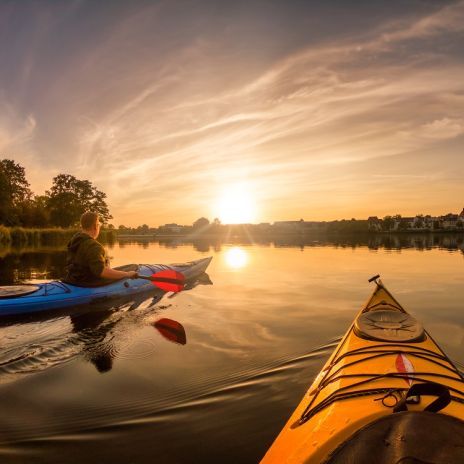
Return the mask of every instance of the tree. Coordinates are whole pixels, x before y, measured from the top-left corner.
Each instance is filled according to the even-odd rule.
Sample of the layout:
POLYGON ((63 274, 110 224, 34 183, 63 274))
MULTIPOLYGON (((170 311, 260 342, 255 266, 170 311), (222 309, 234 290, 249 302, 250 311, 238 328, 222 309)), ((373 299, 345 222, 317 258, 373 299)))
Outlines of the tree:
POLYGON ((25 176, 25 169, 19 164, 14 162, 13 160, 4 159, 0 161, 0 171, 6 178, 8 192, 14 205, 17 205, 19 202, 31 199, 32 193, 30 189, 30 185, 25 176))
POLYGON ((210 223, 208 219, 204 217, 202 217, 198 219, 193 223, 193 229, 196 230, 203 229, 209 226, 210 223))
POLYGON ((149 226, 147 224, 143 224, 143 225, 137 227, 137 233, 142 234, 140 235, 145 235, 149 234, 149 226))
POLYGON ((385 231, 390 231, 394 225, 395 221, 390 215, 388 215, 383 218, 383 222, 382 224, 385 231))
POLYGON ((47 198, 44 196, 35 196, 32 200, 28 200, 24 201, 19 205, 18 210, 19 221, 22 226, 29 227, 47 227, 50 222, 50 216, 49 212, 47 208, 47 198))
POLYGON ((80 180, 71 175, 65 174, 60 174, 53 178, 53 184, 50 190, 46 192, 47 197, 47 205, 50 211, 50 217, 52 224, 63 227, 70 227, 78 224, 81 215, 86 211, 91 211, 98 212, 103 223, 107 223, 112 218, 105 200, 106 194, 96 189, 89 180, 80 180))
POLYGON ((401 231, 402 230, 406 230, 408 227, 408 223, 403 220, 401 215, 400 214, 396 214, 393 218, 396 229, 397 230, 401 231))
POLYGON ((26 180, 24 167, 12 160, 6 159, 0 160, 0 222, 9 225, 15 225, 19 223, 19 208, 21 203, 29 201, 32 196, 28 181, 26 180))
POLYGON ((408 229, 408 227, 409 227, 407 222, 402 220, 401 220, 398 225, 398 230, 403 231, 408 229))
POLYGON ((214 218, 213 222, 209 225, 209 231, 214 234, 217 234, 221 232, 222 228, 223 227, 219 218, 214 218))

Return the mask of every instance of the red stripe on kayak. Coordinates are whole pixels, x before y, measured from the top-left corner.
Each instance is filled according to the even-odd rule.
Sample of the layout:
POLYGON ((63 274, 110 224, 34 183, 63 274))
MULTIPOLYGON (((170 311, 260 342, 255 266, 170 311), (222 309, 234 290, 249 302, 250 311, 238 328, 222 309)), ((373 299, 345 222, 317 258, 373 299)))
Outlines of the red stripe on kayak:
POLYGON ((414 368, 410 360, 407 358, 405 354, 398 354, 395 361, 396 368, 399 373, 406 374, 412 374, 407 376, 404 379, 408 385, 411 385, 413 381, 414 376, 413 374, 414 372, 414 368))

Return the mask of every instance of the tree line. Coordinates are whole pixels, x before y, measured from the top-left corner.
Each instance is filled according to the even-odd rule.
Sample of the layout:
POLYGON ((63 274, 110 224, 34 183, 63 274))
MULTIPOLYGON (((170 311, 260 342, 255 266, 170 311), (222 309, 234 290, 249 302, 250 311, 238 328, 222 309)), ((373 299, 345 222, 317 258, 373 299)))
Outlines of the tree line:
POLYGON ((99 213, 102 222, 107 223, 112 217, 106 203, 106 194, 98 189, 88 180, 79 180, 75 176, 67 174, 60 174, 53 178, 51 187, 42 195, 34 195, 26 178, 25 168, 11 159, 1 159, 0 164, 0 224, 9 227, 18 226, 32 228, 59 227, 66 228, 78 225, 80 217, 84 211, 92 210, 99 213))

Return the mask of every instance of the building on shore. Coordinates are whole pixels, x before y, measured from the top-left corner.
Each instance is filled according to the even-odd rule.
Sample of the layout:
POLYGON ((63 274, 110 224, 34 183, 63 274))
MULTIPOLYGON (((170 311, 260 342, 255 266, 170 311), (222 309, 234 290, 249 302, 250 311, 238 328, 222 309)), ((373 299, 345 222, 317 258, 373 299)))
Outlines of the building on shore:
POLYGON ((449 213, 442 216, 433 217, 429 215, 418 215, 414 217, 401 217, 400 215, 390 216, 380 219, 376 216, 372 216, 368 218, 368 230, 372 232, 378 232, 383 231, 387 232, 402 231, 435 231, 439 230, 456 231, 464 230, 464 207, 460 214, 449 213))

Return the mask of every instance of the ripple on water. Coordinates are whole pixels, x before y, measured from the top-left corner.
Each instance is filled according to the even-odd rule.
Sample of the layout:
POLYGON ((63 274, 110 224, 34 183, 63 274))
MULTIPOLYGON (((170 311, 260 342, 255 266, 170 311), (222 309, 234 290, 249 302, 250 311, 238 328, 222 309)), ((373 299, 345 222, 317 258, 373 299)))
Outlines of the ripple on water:
POLYGON ((1 328, 2 334, 2 349, 0 353, 0 385, 22 378, 26 374, 35 373, 65 363, 81 355, 88 359, 102 363, 100 367, 104 371, 105 358, 110 359, 119 356, 131 359, 142 359, 148 357, 154 353, 156 347, 154 342, 146 339, 140 340, 132 336, 133 331, 140 327, 145 318, 153 314, 154 308, 149 306, 134 312, 126 311, 131 305, 121 306, 120 311, 112 312, 90 313, 31 322, 12 324, 1 328))
MULTIPOLYGON (((21 427, 8 431, 8 441, 2 440, 3 433, 0 429, 0 445, 4 443, 10 446, 16 442, 33 441, 44 439, 56 439, 54 431, 59 430, 59 437, 75 437, 79 439, 88 432, 92 436, 107 433, 114 429, 150 423, 169 421, 173 422, 182 420, 193 411, 216 404, 241 401, 250 396, 258 395, 260 390, 265 390, 276 384, 283 385, 316 361, 326 358, 337 343, 331 342, 305 353, 285 356, 263 365, 250 365, 232 375, 198 377, 172 389, 162 397, 155 391, 134 395, 126 395, 122 401, 119 396, 117 401, 109 401, 104 404, 88 404, 84 407, 69 408, 65 411, 57 412, 45 423, 33 418, 21 427), (96 435, 92 435, 93 430, 96 435)), ((134 352, 142 356, 153 348, 152 344, 145 345, 142 343, 134 352)))

